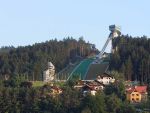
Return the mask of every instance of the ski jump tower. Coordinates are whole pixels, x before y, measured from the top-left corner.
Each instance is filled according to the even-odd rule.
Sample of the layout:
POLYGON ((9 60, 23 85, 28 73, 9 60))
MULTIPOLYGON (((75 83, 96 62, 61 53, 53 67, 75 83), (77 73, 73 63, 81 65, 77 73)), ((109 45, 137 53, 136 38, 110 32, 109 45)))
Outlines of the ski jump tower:
POLYGON ((109 67, 109 63, 107 62, 103 62, 103 55, 108 44, 111 40, 121 35, 120 28, 119 26, 114 25, 110 25, 109 27, 110 33, 102 49, 98 55, 96 55, 96 59, 93 61, 94 62, 90 64, 84 78, 84 80, 94 80, 98 77, 96 76, 104 73, 105 72, 106 72, 109 67))
POLYGON ((109 27, 110 33, 107 39, 107 40, 104 45, 102 49, 98 55, 96 57, 96 62, 94 63, 98 63, 102 57, 108 44, 112 39, 117 37, 121 35, 121 28, 118 26, 114 25, 110 25, 109 27))

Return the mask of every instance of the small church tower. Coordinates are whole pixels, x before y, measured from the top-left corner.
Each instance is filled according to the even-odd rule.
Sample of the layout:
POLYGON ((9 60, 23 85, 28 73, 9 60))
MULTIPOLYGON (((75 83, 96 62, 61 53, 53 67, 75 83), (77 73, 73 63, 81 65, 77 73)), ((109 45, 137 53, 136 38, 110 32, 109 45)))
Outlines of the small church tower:
POLYGON ((48 82, 54 80, 55 76, 54 78, 55 74, 55 66, 50 62, 48 62, 48 69, 43 72, 43 80, 44 82, 48 82))

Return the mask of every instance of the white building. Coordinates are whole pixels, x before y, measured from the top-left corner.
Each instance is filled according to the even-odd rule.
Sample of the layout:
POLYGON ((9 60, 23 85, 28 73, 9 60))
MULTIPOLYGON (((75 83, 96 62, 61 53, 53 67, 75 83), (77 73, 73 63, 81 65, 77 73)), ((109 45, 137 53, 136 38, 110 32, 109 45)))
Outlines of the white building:
POLYGON ((97 77, 97 81, 98 81, 103 84, 105 85, 109 85, 110 83, 114 83, 115 82, 115 78, 110 75, 106 73, 102 74, 102 75, 97 77))
POLYGON ((43 72, 43 80, 44 82, 48 82, 54 80, 55 72, 55 66, 50 62, 48 62, 48 69, 43 72))

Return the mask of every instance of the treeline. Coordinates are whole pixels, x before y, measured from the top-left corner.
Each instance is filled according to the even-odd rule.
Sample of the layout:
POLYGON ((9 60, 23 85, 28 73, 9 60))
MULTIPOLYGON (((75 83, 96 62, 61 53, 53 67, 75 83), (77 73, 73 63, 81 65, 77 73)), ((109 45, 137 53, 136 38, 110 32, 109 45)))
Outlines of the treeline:
POLYGON ((91 53, 95 51, 95 47, 94 45, 89 43, 90 42, 85 42, 85 41, 82 37, 78 40, 71 38, 73 37, 70 37, 66 38, 61 41, 59 41, 56 39, 44 42, 45 43, 37 43, 31 46, 31 45, 23 47, 22 46, 20 47, 15 48, 13 47, 2 47, 0 50, 0 77, 2 77, 6 76, 6 77, 14 75, 23 75, 27 77, 27 79, 32 80, 41 80, 42 78, 42 74, 43 70, 45 70, 47 66, 47 62, 50 61, 54 64, 56 68, 56 72, 57 72, 64 68, 70 62, 74 63, 78 58, 84 58, 91 54, 91 53))
POLYGON ((112 43, 114 54, 113 52, 111 62, 110 64, 111 70, 117 70, 123 73, 127 81, 128 80, 137 80, 141 82, 142 83, 149 83, 150 81, 150 39, 145 36, 141 37, 136 37, 134 38, 130 36, 126 35, 126 36, 123 35, 113 40, 112 43))
POLYGON ((42 87, 32 87, 32 85, 27 82, 23 81, 23 79, 17 78, 12 78, 7 81, 0 81, 0 112, 3 113, 135 113, 135 108, 123 99, 124 87, 121 82, 118 85, 118 87, 114 85, 107 86, 104 92, 102 91, 98 92, 95 97, 90 95, 85 96, 78 90, 73 88, 72 84, 73 84, 70 80, 69 82, 64 84, 61 88, 63 90, 62 94, 56 95, 55 96, 49 95, 51 92, 51 87, 50 85, 46 85, 42 87))

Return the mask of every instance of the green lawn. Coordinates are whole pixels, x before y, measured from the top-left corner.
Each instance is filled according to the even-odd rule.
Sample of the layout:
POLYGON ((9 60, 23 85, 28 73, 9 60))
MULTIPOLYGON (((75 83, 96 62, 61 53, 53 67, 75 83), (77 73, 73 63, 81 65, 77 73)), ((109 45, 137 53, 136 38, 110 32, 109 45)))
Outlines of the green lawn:
POLYGON ((41 81, 36 81, 32 82, 33 85, 31 86, 36 87, 41 87, 45 84, 47 84, 45 82, 41 81))
MULTIPOLYGON (((49 85, 47 84, 52 84, 50 82, 48 83, 41 81, 36 81, 32 82, 33 85, 31 86, 36 87, 41 87, 46 84, 49 85)), ((65 82, 54 82, 53 84, 57 86, 61 86, 60 87, 64 86, 65 82)))

